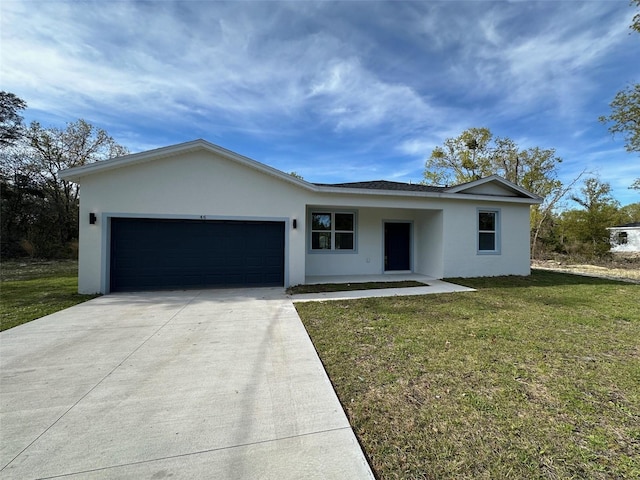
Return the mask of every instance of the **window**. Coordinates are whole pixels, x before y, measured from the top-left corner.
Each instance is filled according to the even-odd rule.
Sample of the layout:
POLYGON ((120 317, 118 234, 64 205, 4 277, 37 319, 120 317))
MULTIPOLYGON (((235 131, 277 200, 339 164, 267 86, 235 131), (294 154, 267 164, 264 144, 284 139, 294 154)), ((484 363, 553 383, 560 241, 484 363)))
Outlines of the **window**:
POLYGON ((325 250, 349 250, 353 251, 355 248, 355 213, 351 212, 312 212, 311 217, 311 249, 320 251, 325 250))
POLYGON ((628 236, 627 232, 619 232, 617 235, 617 244, 622 245, 624 245, 628 243, 628 236))
POLYGON ((499 253, 499 211, 493 210, 478 210, 478 253, 499 253))

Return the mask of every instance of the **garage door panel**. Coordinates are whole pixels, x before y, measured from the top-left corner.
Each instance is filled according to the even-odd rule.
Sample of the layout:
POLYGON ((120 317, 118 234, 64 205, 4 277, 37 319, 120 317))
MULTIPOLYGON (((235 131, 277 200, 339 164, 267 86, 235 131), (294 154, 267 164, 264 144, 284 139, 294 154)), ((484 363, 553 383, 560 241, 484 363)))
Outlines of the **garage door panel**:
POLYGON ((280 263, 280 261, 279 257, 274 255, 270 255, 263 258, 264 266, 269 267, 279 267, 280 263))
POLYGON ((264 265, 265 264, 267 259, 265 258, 253 256, 248 256, 246 259, 246 263, 248 267, 255 266, 260 267, 264 265))
POLYGON ((110 282, 112 291, 119 291, 230 286, 282 286, 284 282, 284 222, 203 221, 113 218, 111 222, 111 237, 110 282))

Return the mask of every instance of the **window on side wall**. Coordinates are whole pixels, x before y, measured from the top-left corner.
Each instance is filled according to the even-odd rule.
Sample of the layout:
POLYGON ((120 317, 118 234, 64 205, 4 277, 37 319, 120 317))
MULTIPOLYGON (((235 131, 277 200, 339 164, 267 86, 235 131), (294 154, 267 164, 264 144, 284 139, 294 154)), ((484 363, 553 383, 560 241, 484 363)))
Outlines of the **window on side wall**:
POLYGON ((318 211, 311 212, 311 251, 355 251, 355 212, 350 212, 318 211))
POLYGON ((617 235, 617 244, 622 245, 628 244, 628 236, 627 232, 619 232, 617 235))
POLYGON ((486 210, 478 209, 478 239, 477 243, 478 247, 478 253, 489 254, 496 254, 500 253, 500 242, 499 229, 500 219, 498 210, 486 210))

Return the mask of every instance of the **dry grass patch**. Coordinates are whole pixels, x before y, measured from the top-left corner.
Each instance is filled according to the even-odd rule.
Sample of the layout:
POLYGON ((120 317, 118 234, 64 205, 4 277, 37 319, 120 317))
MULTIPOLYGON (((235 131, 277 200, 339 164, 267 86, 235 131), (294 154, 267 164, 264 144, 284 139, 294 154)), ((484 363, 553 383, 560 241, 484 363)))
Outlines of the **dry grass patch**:
POLYGON ((640 254, 634 253, 629 253, 625 254, 620 253, 614 254, 607 258, 598 260, 592 260, 588 262, 561 256, 555 259, 547 260, 535 260, 531 262, 534 268, 551 270, 590 276, 594 276, 612 279, 619 279, 636 283, 640 283, 640 254))
POLYGON ((300 304, 296 305, 376 474, 381 478, 603 478, 640 478, 640 311, 637 306, 640 286, 552 272, 537 271, 531 276, 456 280, 479 291, 471 293, 383 298, 300 304))

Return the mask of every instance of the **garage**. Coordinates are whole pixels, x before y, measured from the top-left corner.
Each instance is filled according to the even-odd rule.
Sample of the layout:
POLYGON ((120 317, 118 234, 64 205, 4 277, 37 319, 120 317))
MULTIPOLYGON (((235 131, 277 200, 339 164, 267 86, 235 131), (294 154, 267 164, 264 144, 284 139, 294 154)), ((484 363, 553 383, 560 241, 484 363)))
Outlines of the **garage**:
POLYGON ((112 218, 110 240, 110 292, 173 289, 225 287, 284 286, 284 222, 254 221, 148 219, 135 218, 112 218))

